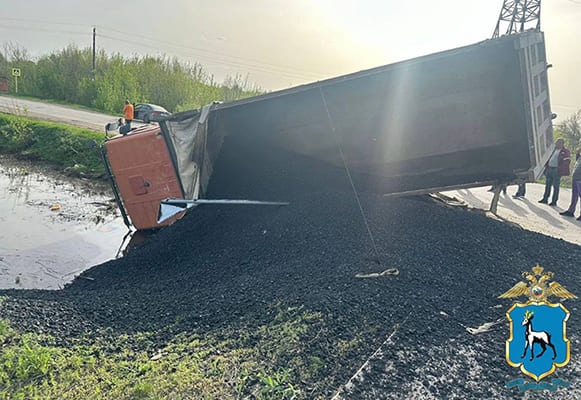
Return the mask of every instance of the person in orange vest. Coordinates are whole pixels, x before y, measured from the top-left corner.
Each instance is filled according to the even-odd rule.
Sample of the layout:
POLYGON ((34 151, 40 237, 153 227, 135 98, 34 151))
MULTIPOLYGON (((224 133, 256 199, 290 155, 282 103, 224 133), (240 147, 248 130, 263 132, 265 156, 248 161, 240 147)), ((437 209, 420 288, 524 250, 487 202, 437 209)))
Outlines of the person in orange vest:
POLYGON ((134 118, 134 108, 130 101, 127 99, 124 106, 123 111, 125 119, 125 122, 127 126, 126 129, 129 131, 131 128, 131 122, 134 118))

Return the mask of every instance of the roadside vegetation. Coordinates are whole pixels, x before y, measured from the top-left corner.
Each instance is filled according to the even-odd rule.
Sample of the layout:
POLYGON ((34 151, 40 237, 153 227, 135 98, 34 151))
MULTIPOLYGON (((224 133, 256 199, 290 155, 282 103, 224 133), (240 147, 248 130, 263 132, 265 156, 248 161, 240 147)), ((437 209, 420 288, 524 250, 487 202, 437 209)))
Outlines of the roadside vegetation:
MULTIPOLYGON (((280 309, 271 324, 253 329, 225 328, 218 332, 205 332, 203 336, 184 333, 176 336, 163 348, 154 353, 142 349, 148 347, 152 332, 142 332, 132 335, 122 334, 114 342, 79 339, 79 344, 69 347, 56 346, 50 336, 29 333, 21 334, 13 330, 6 321, 0 320, 0 399, 120 399, 308 399, 319 398, 333 384, 328 365, 309 351, 302 339, 324 330, 324 320, 321 314, 295 309, 280 309)), ((335 356, 344 357, 358 345, 357 340, 337 346, 335 356)))
MULTIPOLYGON (((197 108, 215 101, 230 101, 263 93, 262 89, 242 76, 227 77, 221 84, 198 63, 192 64, 181 62, 174 58, 149 56, 126 58, 119 54, 109 55, 102 50, 96 54, 94 72, 92 62, 92 52, 90 48, 80 49, 73 46, 33 59, 25 49, 13 44, 4 44, 4 50, 0 52, 0 71, 9 71, 13 68, 20 68, 21 76, 18 81, 18 95, 79 105, 108 113, 119 114, 126 98, 135 103, 141 102, 159 104, 171 112, 175 112, 197 108)), ((5 72, 0 77, 8 78, 10 95, 16 95, 16 88, 12 77, 5 72)))
POLYGON ((25 110, 20 110, 14 115, 0 114, 0 153, 9 154, 28 160, 45 162, 71 175, 98 179, 105 178, 105 169, 100 151, 100 145, 105 139, 104 134, 89 130, 73 127, 67 125, 52 123, 32 119, 28 117, 25 110))

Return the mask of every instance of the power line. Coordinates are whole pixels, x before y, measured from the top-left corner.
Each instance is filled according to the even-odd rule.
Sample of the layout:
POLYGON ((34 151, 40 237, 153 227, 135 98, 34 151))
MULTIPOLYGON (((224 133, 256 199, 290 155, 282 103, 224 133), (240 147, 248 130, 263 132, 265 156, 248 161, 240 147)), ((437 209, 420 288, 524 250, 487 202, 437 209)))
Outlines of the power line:
MULTIPOLYGON (((218 60, 214 58, 209 58, 203 55, 198 55, 186 54, 182 53, 181 56, 184 57, 195 57, 200 60, 213 63, 217 63, 223 65, 235 67, 242 67, 256 72, 260 72, 283 75, 291 78, 312 79, 298 73, 294 73, 287 71, 274 71, 270 69, 264 68, 260 66, 241 63, 225 60, 218 60)), ((158 50, 158 48, 153 46, 133 41, 127 39, 113 38, 109 36, 105 35, 97 35, 101 38, 123 42, 131 44, 135 44, 154 49, 158 50)))
MULTIPOLYGON (((260 67, 267 66, 284 70, 291 73, 296 76, 293 72, 294 71, 282 66, 251 59, 235 56, 206 49, 181 45, 171 42, 132 33, 126 32, 106 26, 97 26, 97 28, 104 29, 129 37, 137 37, 161 44, 196 52, 196 51, 203 52, 222 57, 230 58, 238 60, 242 62, 258 62, 260 67)), ((0 18, 0 21, 26 22, 27 23, 60 25, 81 26, 86 27, 86 24, 63 22, 50 22, 35 20, 8 18, 0 18)), ((117 40, 140 45, 157 50, 160 48, 143 43, 139 41, 129 41, 125 39, 99 34, 99 36, 113 40, 117 40)), ((313 76, 319 78, 325 75, 324 73, 303 70, 302 72, 313 76)), ((5 26, 6 28, 21 29, 31 29, 39 31, 45 31, 50 32, 54 30, 38 28, 29 28, 9 27, 5 26)), ((76 32, 59 31, 60 33, 87 34, 84 32, 76 32)), ((241 63, 240 65, 244 66, 253 64, 247 64, 241 63)))
MULTIPOLYGON (((180 49, 180 52, 173 51, 173 53, 183 57, 194 57, 211 63, 248 69, 253 71, 258 72, 282 75, 287 77, 303 79, 323 79, 327 74, 312 71, 300 70, 257 60, 236 56, 198 47, 185 46, 171 42, 132 33, 125 32, 120 30, 105 26, 97 26, 99 29, 98 37, 114 41, 123 42, 148 48, 158 51, 162 51, 159 45, 153 45, 133 38, 144 39, 151 42, 180 49), (101 32, 102 27, 107 31, 113 32, 124 36, 124 39, 116 36, 103 35, 101 32), (184 54, 185 49, 188 53, 184 54)), ((86 32, 60 30, 49 28, 43 28, 38 26, 26 27, 21 27, 13 25, 0 25, 0 28, 31 31, 78 35, 87 35, 86 32)), ((19 23, 57 25, 86 27, 86 24, 66 22, 56 22, 10 18, 0 18, 0 21, 6 21, 19 23)))
MULTIPOLYGON (((233 67, 243 67, 258 72, 275 73, 287 76, 293 78, 309 79, 304 74, 296 73, 291 70, 280 69, 276 70, 255 64, 250 64, 239 62, 223 59, 210 58, 208 56, 196 54, 187 54, 181 53, 181 57, 193 57, 210 62, 233 67)), ((126 39, 116 38, 100 34, 99 37, 131 44, 135 44, 154 49, 159 50, 157 47, 126 39)), ((319 78, 322 76, 318 76, 315 78, 319 78)))
MULTIPOLYGON (((140 38, 166 45, 195 52, 200 52, 241 61, 232 61, 232 62, 242 66, 249 66, 272 67, 289 72, 295 75, 294 70, 287 67, 261 61, 231 55, 211 50, 195 47, 185 46, 170 42, 139 35, 140 38), (248 64, 250 62, 259 64, 248 64)), ((310 75, 317 78, 320 78, 325 75, 324 73, 312 71, 301 70, 300 72, 310 75)), ((103 26, 102 28, 127 36, 136 36, 133 34, 103 26)), ((113 40, 122 40, 117 38, 106 37, 113 40)))
MULTIPOLYGON (((282 75, 293 78, 308 79, 322 79, 323 75, 306 72, 265 63, 255 64, 233 60, 228 60, 229 55, 213 52, 210 53, 216 54, 219 58, 208 55, 201 54, 180 52, 179 55, 183 57, 194 57, 201 60, 212 63, 234 67, 240 67, 254 71, 259 72, 282 75)), ((139 45, 145 47, 154 49, 160 51, 159 47, 150 45, 143 42, 120 38, 107 35, 99 34, 98 36, 106 39, 139 45)), ((240 57, 231 57, 235 59, 240 57)))

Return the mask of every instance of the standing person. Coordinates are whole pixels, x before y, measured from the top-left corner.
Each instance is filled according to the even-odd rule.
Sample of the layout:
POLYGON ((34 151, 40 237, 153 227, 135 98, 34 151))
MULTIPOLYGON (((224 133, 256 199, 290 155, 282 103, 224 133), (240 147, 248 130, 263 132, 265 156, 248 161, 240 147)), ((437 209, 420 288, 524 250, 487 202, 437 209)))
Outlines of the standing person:
POLYGON ((131 123, 134 118, 134 108, 132 103, 127 99, 124 106, 123 111, 125 119, 125 122, 127 126, 126 129, 128 132, 131 128, 131 123))
POLYGON ((543 197, 539 202, 540 203, 547 204, 551 192, 551 188, 553 188, 553 194, 550 206, 556 206, 559 194, 560 182, 562 176, 568 176, 570 173, 570 151, 564 147, 564 140, 560 138, 555 141, 555 147, 545 167, 545 179, 546 177, 545 189, 543 197))
POLYGON ((513 197, 514 198, 524 198, 526 193, 526 182, 524 182, 518 184, 518 188, 517 191, 513 197))
MULTIPOLYGON (((560 215, 571 217, 575 217, 574 216, 575 209, 578 201, 581 196, 581 139, 579 139, 579 145, 575 152, 576 154, 576 162, 573 168, 572 179, 572 195, 571 202, 569 208, 565 211, 560 213, 560 215)), ((581 215, 576 219, 581 221, 581 215)))

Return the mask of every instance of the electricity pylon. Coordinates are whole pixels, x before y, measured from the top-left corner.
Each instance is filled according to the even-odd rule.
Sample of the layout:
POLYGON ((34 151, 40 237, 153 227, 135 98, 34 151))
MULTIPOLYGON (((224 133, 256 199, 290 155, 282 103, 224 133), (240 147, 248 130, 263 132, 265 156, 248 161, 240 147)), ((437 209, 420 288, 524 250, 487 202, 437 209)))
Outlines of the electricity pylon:
POLYGON ((524 30, 533 28, 540 31, 541 0, 504 0, 500 15, 492 37, 497 39, 501 33, 501 26, 507 26, 503 34, 504 35, 508 35, 524 31, 524 30))

